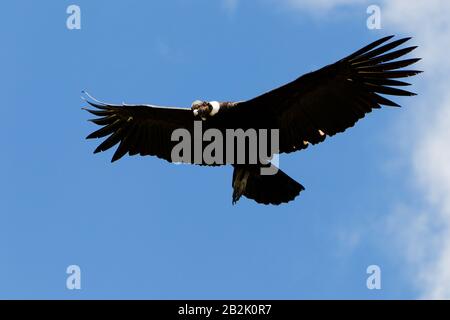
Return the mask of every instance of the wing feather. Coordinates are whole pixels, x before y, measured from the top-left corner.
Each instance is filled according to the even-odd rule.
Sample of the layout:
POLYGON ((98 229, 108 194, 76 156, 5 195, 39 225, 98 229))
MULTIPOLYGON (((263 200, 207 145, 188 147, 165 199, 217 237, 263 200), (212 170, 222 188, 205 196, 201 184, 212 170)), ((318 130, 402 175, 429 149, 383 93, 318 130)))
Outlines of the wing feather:
POLYGON ((94 153, 106 151, 118 145, 111 162, 117 161, 128 153, 130 155, 149 155, 156 156, 171 162, 171 152, 175 142, 171 142, 171 137, 174 130, 182 128, 192 132, 195 119, 190 109, 161 107, 149 105, 119 105, 103 103, 93 98, 87 94, 89 98, 88 103, 92 109, 83 108, 87 111, 99 117, 90 121, 102 127, 88 135, 86 139, 91 139, 106 138, 95 150, 94 153))
POLYGON ((415 96, 415 93, 399 88, 411 85, 401 80, 422 73, 418 70, 403 69, 416 63, 421 59, 415 58, 401 59, 418 47, 414 46, 403 48, 398 48, 412 38, 406 38, 390 41, 394 36, 389 36, 376 41, 370 44, 341 60, 317 71, 306 74, 294 81, 248 101, 242 102, 237 105, 233 117, 244 117, 248 127, 268 127, 280 129, 280 152, 291 152, 308 147, 305 141, 314 144, 324 141, 326 136, 332 136, 353 126, 359 120, 374 109, 378 109, 382 106, 399 107, 399 104, 384 96, 415 96))

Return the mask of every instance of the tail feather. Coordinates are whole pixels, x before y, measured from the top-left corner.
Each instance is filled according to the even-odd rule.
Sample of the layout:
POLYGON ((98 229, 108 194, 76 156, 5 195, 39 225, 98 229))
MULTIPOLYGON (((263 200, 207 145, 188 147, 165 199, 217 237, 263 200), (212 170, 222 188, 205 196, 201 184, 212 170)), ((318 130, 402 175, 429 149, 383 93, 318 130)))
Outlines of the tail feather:
POLYGON ((235 166, 233 176, 233 194, 232 199, 234 205, 243 196, 256 201, 256 203, 278 205, 283 203, 287 203, 295 199, 305 188, 299 183, 291 178, 279 169, 274 175, 261 175, 261 166, 255 165, 242 165, 240 166, 235 166))

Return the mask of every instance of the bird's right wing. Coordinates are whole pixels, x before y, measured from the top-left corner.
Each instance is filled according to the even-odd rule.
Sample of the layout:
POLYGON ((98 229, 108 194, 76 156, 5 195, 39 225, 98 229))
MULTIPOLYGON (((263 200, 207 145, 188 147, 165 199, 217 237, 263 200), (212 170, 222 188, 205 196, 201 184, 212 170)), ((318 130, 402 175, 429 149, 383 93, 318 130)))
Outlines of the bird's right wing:
POLYGON ((384 96, 411 96, 416 94, 400 88, 411 85, 401 80, 418 74, 422 71, 403 69, 418 62, 419 58, 404 59, 403 56, 413 51, 415 46, 399 49, 395 49, 407 42, 410 38, 401 39, 389 42, 393 36, 388 36, 370 44, 341 60, 318 70, 304 75, 297 79, 285 85, 245 102, 240 103, 227 114, 231 121, 236 118, 241 119, 250 127, 258 128, 263 127, 280 128, 280 152, 293 152, 307 147, 308 143, 315 144, 322 142, 328 136, 333 136, 355 125, 355 123, 373 110, 384 106, 400 106, 384 96))
POLYGON ((119 105, 107 104, 96 100, 89 96, 90 100, 86 100, 89 105, 95 109, 84 109, 99 118, 89 120, 102 127, 88 136, 87 139, 102 138, 107 137, 96 149, 94 153, 105 151, 119 144, 112 158, 112 162, 118 160, 128 153, 130 155, 147 155, 156 156, 172 163, 171 155, 172 149, 178 142, 173 142, 171 138, 174 130, 179 129, 187 129, 190 133, 193 131, 194 117, 191 109, 175 108, 170 108, 146 105, 119 105))

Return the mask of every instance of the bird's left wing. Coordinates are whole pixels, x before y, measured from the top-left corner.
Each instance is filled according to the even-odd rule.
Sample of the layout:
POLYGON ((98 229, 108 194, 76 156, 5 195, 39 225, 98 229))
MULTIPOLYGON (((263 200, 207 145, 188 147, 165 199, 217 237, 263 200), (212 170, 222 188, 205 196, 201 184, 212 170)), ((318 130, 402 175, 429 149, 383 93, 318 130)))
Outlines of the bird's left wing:
POLYGON ((243 118, 249 127, 271 126, 280 130, 280 152, 291 152, 306 148, 309 143, 315 144, 321 142, 328 136, 332 136, 351 127, 368 113, 382 105, 391 106, 399 106, 398 104, 382 96, 384 95, 401 96, 410 96, 415 94, 399 88, 410 85, 398 79, 409 77, 417 74, 421 71, 402 69, 413 64, 421 59, 413 59, 395 60, 414 50, 415 46, 391 51, 409 40, 409 38, 388 42, 393 36, 389 36, 376 41, 341 60, 317 71, 306 74, 296 80, 281 87, 245 102, 239 103, 227 116, 234 118, 243 118))
POLYGON ((112 159, 112 163, 128 153, 131 155, 147 155, 156 156, 172 163, 171 152, 176 143, 171 140, 173 131, 177 129, 185 129, 192 133, 194 118, 191 109, 161 107, 148 105, 119 105, 107 104, 96 100, 89 96, 90 99, 85 101, 93 108, 89 109, 85 109, 99 118, 89 120, 102 127, 88 136, 87 139, 100 138, 108 137, 96 148, 95 153, 105 151, 119 144, 112 159))

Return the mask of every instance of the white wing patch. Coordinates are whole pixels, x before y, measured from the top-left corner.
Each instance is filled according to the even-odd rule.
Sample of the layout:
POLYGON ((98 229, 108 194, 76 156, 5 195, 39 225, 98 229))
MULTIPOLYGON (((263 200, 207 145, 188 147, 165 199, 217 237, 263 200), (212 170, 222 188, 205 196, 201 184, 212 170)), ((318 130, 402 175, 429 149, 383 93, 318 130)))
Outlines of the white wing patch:
POLYGON ((220 103, 216 101, 211 101, 210 103, 213 108, 209 115, 212 116, 216 115, 220 110, 220 103))

